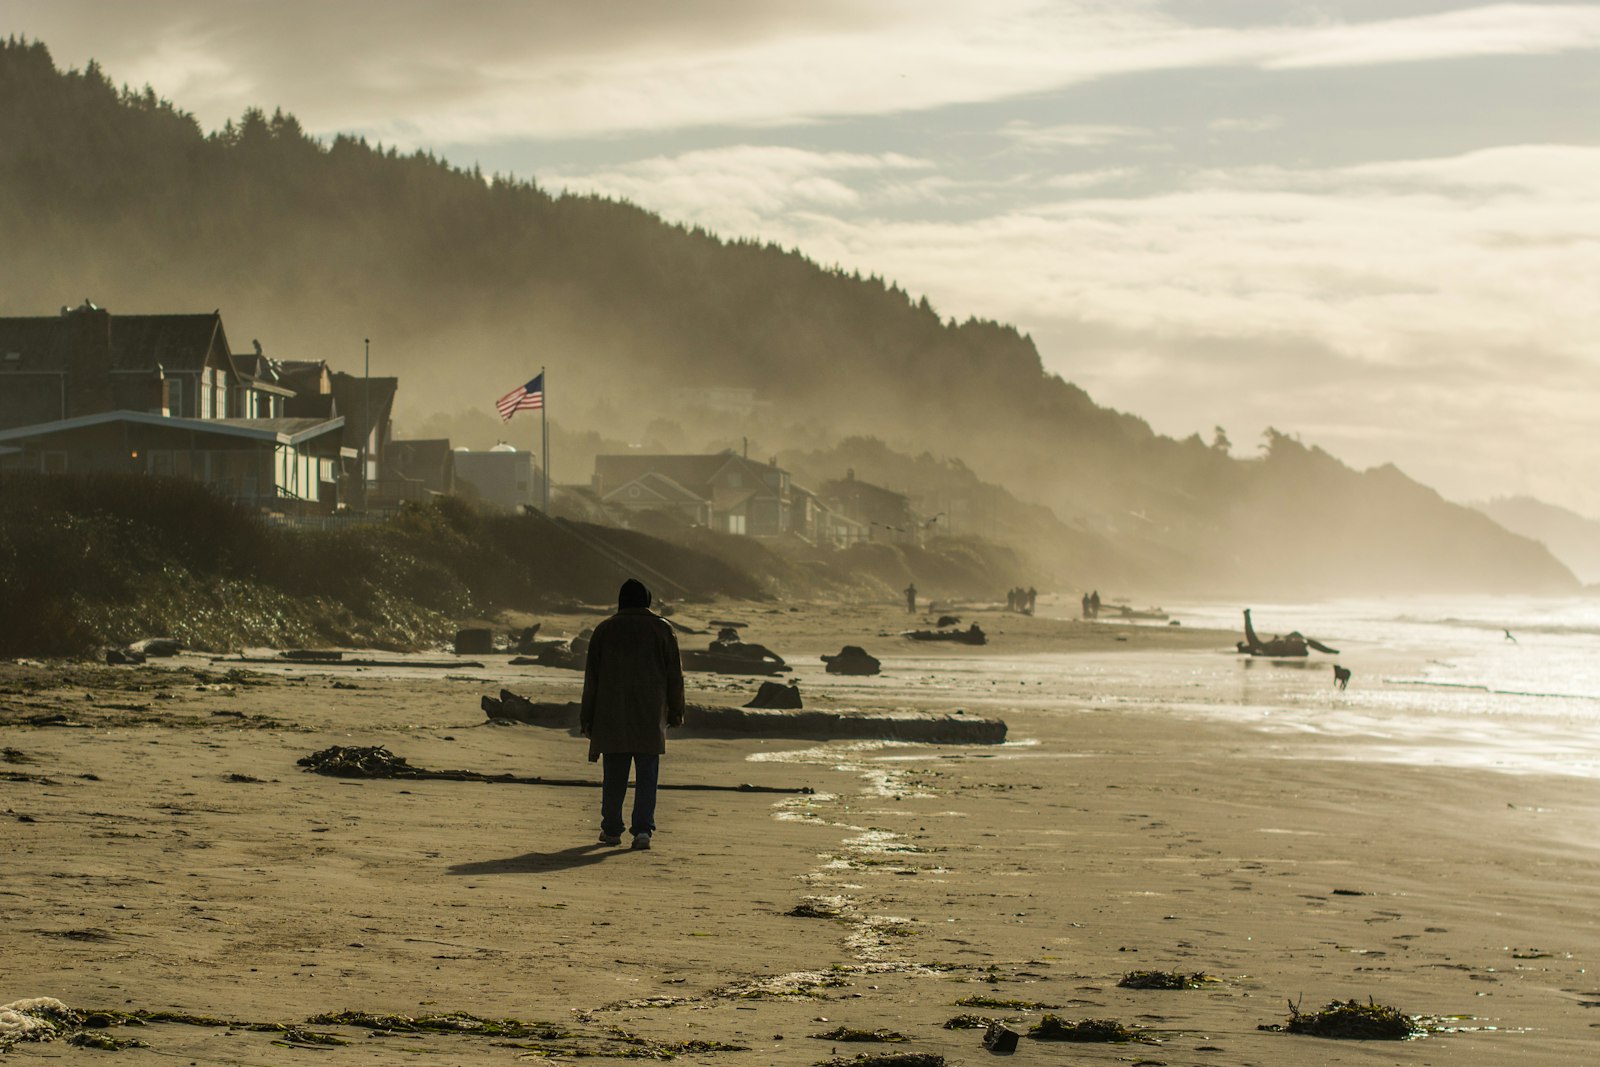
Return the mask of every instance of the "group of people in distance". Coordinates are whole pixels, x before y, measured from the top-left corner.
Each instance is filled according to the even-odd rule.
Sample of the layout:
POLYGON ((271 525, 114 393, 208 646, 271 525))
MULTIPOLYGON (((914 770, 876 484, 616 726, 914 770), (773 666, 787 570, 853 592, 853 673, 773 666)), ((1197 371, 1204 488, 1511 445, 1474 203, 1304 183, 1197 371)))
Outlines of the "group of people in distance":
POLYGON ((1033 614, 1037 598, 1037 590, 1031 586, 1026 589, 1019 587, 1008 590, 1006 600, 1006 610, 1026 614, 1033 614))
POLYGON ((1101 602, 1097 589, 1091 593, 1084 594, 1081 599, 1082 613, 1082 619, 1097 619, 1101 609, 1101 602))

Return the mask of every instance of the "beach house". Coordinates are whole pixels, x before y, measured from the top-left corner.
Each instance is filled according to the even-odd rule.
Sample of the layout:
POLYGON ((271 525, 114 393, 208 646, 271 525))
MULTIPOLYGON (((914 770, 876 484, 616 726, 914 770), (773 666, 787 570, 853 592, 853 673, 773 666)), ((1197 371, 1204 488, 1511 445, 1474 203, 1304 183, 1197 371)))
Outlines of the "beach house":
POLYGON ((53 316, 0 318, 0 468, 47 472, 106 471, 193 478, 242 503, 272 507, 295 505, 330 508, 339 503, 341 470, 357 454, 343 445, 345 418, 332 410, 308 415, 289 411, 296 394, 258 347, 251 356, 232 353, 219 311, 195 314, 114 315, 86 300, 53 316))
POLYGON ((856 478, 852 469, 847 471, 845 478, 831 480, 823 484, 819 494, 829 509, 865 527, 868 540, 898 544, 920 545, 924 524, 915 512, 908 496, 856 478))
POLYGON ((761 463, 728 449, 712 454, 653 455, 628 453, 596 456, 593 491, 608 508, 623 512, 661 511, 677 515, 687 523, 734 534, 757 536, 776 536, 792 532, 793 491, 790 474, 772 462, 761 463))

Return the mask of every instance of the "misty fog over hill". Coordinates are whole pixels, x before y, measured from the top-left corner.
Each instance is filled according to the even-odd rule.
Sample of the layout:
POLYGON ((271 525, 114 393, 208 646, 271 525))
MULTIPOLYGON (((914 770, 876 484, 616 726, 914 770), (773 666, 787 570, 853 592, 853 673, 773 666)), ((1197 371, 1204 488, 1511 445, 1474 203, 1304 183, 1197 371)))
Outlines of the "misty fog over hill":
POLYGON ((1506 529, 1542 543, 1582 581, 1589 584, 1600 584, 1600 521, 1529 497, 1497 498, 1475 506, 1506 529))
MULTIPOLYGON (((1159 594, 1303 595, 1435 591, 1563 591, 1574 576, 1542 546, 1440 497, 1391 465, 1359 473, 1288 433, 1269 431, 1262 443, 1159 437, 1137 416, 1100 407, 1081 389, 1045 371, 1031 338, 1008 324, 946 321, 927 300, 883 279, 833 271, 794 250, 675 225, 624 202, 545 191, 535 181, 484 174, 342 137, 325 144, 306 136, 292 116, 252 111, 209 135, 174 103, 117 88, 102 71, 59 72, 43 44, 11 41, 0 50, 0 311, 41 316, 87 298, 118 313, 220 310, 241 346, 256 337, 274 359, 322 359, 359 374, 363 338, 371 337, 373 373, 398 376, 401 432, 446 432, 474 448, 494 443, 493 399, 547 365, 557 481, 587 482, 594 454, 628 446, 675 451, 731 447, 778 458, 806 481, 857 475, 916 495, 926 511, 943 511, 954 532, 1012 544, 1060 583, 1159 594), (710 395, 747 397, 744 404, 708 403, 710 395)), ((508 436, 526 446, 527 423, 512 422, 508 436)))

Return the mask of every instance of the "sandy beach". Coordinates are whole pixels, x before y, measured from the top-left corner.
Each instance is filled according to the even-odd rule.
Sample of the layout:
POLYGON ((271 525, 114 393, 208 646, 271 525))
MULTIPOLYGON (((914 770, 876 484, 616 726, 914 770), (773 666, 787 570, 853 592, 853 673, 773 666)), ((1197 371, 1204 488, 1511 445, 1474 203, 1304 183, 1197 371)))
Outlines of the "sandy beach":
MULTIPOLYGON (((290 1034, 170 1023, 114 1030, 151 1046, 120 1052, 121 1063, 511 1063, 527 1057, 651 1055, 704 1064, 808 1064, 863 1052, 936 1052, 953 1065, 986 1061, 980 1031, 942 1026, 963 1012, 1009 1019, 1021 1031, 1044 1015, 1115 1019, 1146 1032, 1149 1044, 1063 1044, 1022 1038, 1017 1062, 1190 1064, 1599 1063, 1600 793, 1592 779, 1362 759, 1363 740, 1118 704, 1116 689, 1064 693, 1030 663, 1071 655, 1088 670, 1138 657, 1227 653, 1236 635, 1190 628, 1076 623, 981 612, 990 646, 926 648, 893 636, 909 619, 890 608, 724 604, 684 619, 734 618, 794 664, 809 707, 955 709, 1006 719, 1009 743, 985 747, 682 736, 670 742, 663 783, 811 788, 812 794, 664 790, 655 849, 641 854, 597 845, 598 788, 438 781, 352 781, 305 773, 295 760, 331 745, 383 745, 420 767, 599 780, 582 739, 560 730, 488 724, 478 701, 503 687, 538 700, 576 700, 580 675, 488 657, 485 668, 438 671, 272 668, 235 672, 194 653, 143 668, 21 663, 0 666, 4 862, 1 1002, 47 995, 79 1008, 168 1011, 241 1022, 297 1024, 339 1010, 414 1016, 457 1012, 551 1024, 543 1035, 405 1034, 315 1023, 349 1044, 312 1046, 290 1034), (1403 1043, 1334 1041, 1257 1029, 1336 1000, 1371 998, 1454 1030, 1403 1043), (885 661, 882 677, 847 681, 823 675, 818 655, 858 643, 885 661), (1181 992, 1118 988, 1135 969, 1203 973, 1217 980, 1181 992), (896 1030, 905 1044, 860 1044, 811 1036, 839 1028, 896 1030), (963 1006, 968 997, 1054 1007, 963 1006)), ((743 704, 756 681, 691 674, 691 700, 743 704)), ((4 1056, 19 1063, 97 1055, 59 1043, 21 1043, 4 1056)), ((1321 695, 1328 681, 1307 670, 1283 683, 1321 695)), ((574 633, 584 619, 549 618, 546 633, 574 633)))

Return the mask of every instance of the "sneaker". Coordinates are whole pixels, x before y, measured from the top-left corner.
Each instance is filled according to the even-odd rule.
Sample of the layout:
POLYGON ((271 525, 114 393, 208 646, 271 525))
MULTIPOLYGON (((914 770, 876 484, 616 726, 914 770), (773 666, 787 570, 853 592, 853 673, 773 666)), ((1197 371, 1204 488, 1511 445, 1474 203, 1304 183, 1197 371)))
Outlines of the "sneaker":
POLYGON ((603 845, 616 846, 621 844, 621 835, 608 834, 603 832, 599 835, 598 842, 603 845))
POLYGON ((649 850, 651 846, 652 833, 648 831, 633 834, 631 849, 636 850, 649 850))

